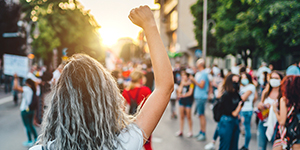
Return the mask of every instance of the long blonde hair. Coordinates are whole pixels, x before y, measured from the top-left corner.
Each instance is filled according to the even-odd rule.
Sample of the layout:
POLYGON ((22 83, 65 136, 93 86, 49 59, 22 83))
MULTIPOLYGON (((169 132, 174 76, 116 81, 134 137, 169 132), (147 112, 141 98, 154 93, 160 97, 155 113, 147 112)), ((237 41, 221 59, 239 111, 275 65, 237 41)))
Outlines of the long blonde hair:
POLYGON ((135 88, 134 85, 136 83, 140 82, 141 80, 141 78, 142 80, 144 76, 142 72, 137 70, 133 71, 130 75, 131 79, 131 81, 128 87, 127 86, 127 90, 131 90, 135 88))
POLYGON ((123 103, 124 98, 122 97, 115 81, 108 71, 98 62, 94 59, 84 54, 74 54, 64 68, 60 77, 51 94, 51 104, 44 118, 42 126, 42 134, 40 135, 38 143, 46 146, 47 142, 54 141, 53 146, 58 150, 68 149, 77 150, 100 150, 104 148, 111 149, 116 149, 120 143, 117 138, 118 134, 129 124, 133 122, 133 120, 131 116, 126 115, 121 106, 123 103))

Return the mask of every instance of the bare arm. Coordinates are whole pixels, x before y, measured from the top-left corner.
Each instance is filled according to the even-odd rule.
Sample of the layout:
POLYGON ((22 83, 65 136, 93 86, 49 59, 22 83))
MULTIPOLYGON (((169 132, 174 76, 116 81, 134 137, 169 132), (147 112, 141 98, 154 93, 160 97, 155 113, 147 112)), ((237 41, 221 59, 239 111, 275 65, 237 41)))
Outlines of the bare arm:
POLYGON ((266 94, 266 90, 263 90, 262 94, 261 95, 261 101, 258 103, 257 107, 259 110, 263 110, 264 108, 264 95, 266 94))
POLYGON ((240 111, 241 111, 242 105, 243 102, 241 100, 238 105, 234 111, 232 113, 233 116, 236 117, 238 116, 240 111))
POLYGON ((203 89, 205 85, 205 82, 206 81, 202 80, 198 83, 193 76, 190 76, 190 80, 196 85, 200 87, 202 89, 203 89))
POLYGON ((279 112, 277 109, 277 105, 278 103, 273 104, 273 111, 274 111, 279 124, 281 125, 285 125, 285 124, 287 117, 287 112, 286 99, 282 97, 280 100, 280 108, 279 112))
MULTIPOLYGON (((137 116, 136 120, 136 124, 143 130, 145 134, 144 136, 147 140, 152 133, 159 121, 169 101, 172 92, 174 87, 173 75, 171 65, 168 56, 161 39, 157 28, 154 19, 152 12, 148 6, 141 6, 138 8, 132 9, 129 16, 130 20, 135 24, 143 28, 145 32, 146 39, 147 39, 150 51, 150 55, 153 67, 154 75, 156 83, 155 89, 148 99, 145 104, 142 108, 137 116)), ((146 142, 146 140, 143 141, 146 142)))
POLYGON ((182 98, 188 97, 192 95, 193 93, 193 88, 189 88, 189 91, 185 94, 181 95, 182 98))
POLYGON ((19 79, 15 74, 15 77, 13 83, 13 89, 18 91, 23 92, 23 89, 19 84, 18 78, 19 79))
POLYGON ((243 101, 246 101, 248 98, 252 93, 253 92, 249 90, 245 92, 241 97, 243 101))

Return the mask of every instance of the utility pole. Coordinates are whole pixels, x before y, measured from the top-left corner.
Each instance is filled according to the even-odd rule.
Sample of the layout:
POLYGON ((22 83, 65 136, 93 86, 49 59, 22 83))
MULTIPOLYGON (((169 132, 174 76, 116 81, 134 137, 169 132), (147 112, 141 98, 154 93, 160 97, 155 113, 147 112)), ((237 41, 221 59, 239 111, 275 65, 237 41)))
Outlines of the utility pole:
POLYGON ((202 52, 203 56, 202 57, 206 63, 207 46, 207 0, 204 0, 203 3, 203 29, 202 33, 203 32, 202 44, 203 54, 202 52))

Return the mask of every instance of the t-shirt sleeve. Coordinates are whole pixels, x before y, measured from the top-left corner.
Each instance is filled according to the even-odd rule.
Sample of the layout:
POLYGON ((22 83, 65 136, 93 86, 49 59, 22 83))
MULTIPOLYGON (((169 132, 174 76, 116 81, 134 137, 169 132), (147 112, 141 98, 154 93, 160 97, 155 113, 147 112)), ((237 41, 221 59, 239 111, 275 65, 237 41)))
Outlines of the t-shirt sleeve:
POLYGON ((142 131, 138 126, 134 124, 129 124, 127 128, 122 131, 121 132, 118 137, 123 148, 127 150, 138 150, 142 149, 143 145, 143 135, 142 131))

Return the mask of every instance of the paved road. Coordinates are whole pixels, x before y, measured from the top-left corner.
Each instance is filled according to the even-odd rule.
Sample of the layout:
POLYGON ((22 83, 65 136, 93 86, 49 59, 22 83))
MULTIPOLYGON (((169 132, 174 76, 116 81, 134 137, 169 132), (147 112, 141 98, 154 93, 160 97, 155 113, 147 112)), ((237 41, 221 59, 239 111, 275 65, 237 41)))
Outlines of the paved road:
MULTIPOLYGON (((170 120, 170 108, 168 107, 162 119, 153 134, 153 149, 156 150, 203 150, 204 145, 210 141, 214 132, 216 125, 212 118, 212 113, 208 105, 206 110, 207 118, 207 141, 203 142, 199 142, 195 139, 191 138, 183 137, 182 138, 173 136, 177 132, 179 128, 179 120, 170 120)), ((29 149, 22 146, 22 142, 26 140, 25 130, 22 123, 19 108, 19 106, 14 106, 12 98, 9 94, 3 96, 3 93, 0 93, 0 102, 11 97, 11 101, 1 104, 0 105, 0 150, 24 150, 29 149)), ((256 126, 252 120, 252 138, 250 144, 250 150, 257 150, 256 133, 256 126)), ((197 117, 193 115, 193 129, 194 133, 197 133, 199 129, 199 121, 197 117)), ((241 147, 244 142, 244 138, 241 134, 239 142, 239 147, 241 147)), ((185 126, 185 133, 187 132, 187 126, 185 126)), ((268 149, 271 149, 270 145, 268 149)))

